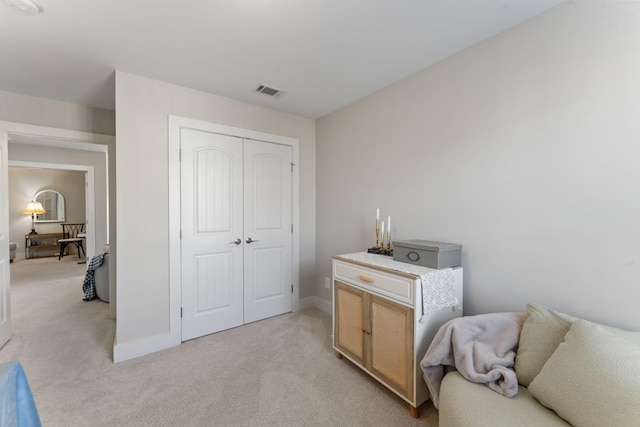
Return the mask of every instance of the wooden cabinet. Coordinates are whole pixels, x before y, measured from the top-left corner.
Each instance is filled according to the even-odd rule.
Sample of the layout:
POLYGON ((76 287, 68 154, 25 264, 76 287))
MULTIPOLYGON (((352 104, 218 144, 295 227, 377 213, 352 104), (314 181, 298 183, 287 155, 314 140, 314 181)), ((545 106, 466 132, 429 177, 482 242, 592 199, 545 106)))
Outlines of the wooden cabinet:
MULTIPOLYGON (((427 400, 428 394, 419 363, 439 327, 447 321, 462 314, 461 306, 442 310, 423 316, 422 311, 422 289, 420 277, 414 275, 335 257, 333 263, 334 300, 333 305, 333 345, 339 358, 346 357, 368 373, 410 404, 411 416, 418 417, 418 406, 427 400)), ((462 268, 455 271, 458 300, 462 302, 462 268)))
POLYGON ((58 240, 63 238, 63 233, 41 233, 37 234, 25 234, 25 259, 39 257, 54 256, 58 256, 60 244, 58 244, 58 240))

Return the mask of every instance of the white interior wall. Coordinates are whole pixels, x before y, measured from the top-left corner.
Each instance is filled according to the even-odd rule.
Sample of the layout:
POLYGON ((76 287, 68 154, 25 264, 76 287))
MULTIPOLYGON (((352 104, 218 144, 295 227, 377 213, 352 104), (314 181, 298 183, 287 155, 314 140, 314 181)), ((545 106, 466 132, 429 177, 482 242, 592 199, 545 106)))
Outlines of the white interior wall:
POLYGON ((109 135, 115 135, 115 115, 113 111, 88 107, 75 104, 4 91, 0 91, 0 121, 19 123, 94 133, 109 135))
POLYGON ((317 255, 316 294, 330 301, 330 291, 324 288, 324 277, 330 276, 332 255, 364 250, 374 243, 375 210, 379 206, 382 218, 392 215, 394 240, 417 238, 463 243, 465 314, 499 311, 523 311, 527 302, 536 301, 579 316, 637 330, 640 324, 636 311, 640 293, 640 198, 636 197, 634 183, 639 182, 640 134, 640 4, 636 2, 604 2, 583 1, 567 3, 325 117, 317 121, 317 255))
POLYGON ((168 179, 168 116, 172 115, 298 139, 300 144, 300 292, 302 298, 312 296, 315 255, 315 121, 218 96, 116 71, 117 173, 117 245, 115 249, 118 262, 117 279, 118 307, 117 342, 114 354, 120 349, 138 345, 152 350, 164 347, 162 340, 169 332, 169 304, 168 179), (152 207, 150 212, 141 214, 139 206, 152 207))

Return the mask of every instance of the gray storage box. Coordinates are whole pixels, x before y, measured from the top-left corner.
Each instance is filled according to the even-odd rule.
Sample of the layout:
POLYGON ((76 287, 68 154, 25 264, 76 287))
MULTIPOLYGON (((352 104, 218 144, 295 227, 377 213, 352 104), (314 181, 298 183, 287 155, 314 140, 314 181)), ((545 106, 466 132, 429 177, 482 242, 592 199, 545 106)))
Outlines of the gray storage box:
POLYGON ((403 241, 393 241, 393 259, 396 261, 409 263, 435 269, 440 269, 461 266, 461 253, 462 245, 449 243, 420 240, 407 240, 403 241))

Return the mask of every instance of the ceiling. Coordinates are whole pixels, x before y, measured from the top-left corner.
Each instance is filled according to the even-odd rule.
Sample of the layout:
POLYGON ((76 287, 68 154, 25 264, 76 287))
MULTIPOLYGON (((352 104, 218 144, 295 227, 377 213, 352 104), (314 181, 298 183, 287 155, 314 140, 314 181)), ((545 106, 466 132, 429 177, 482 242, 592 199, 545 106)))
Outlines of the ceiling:
POLYGON ((220 95, 310 118, 319 118, 561 3, 566 0, 195 0, 38 0, 44 11, 36 15, 24 14, 0 1, 0 90, 114 110, 114 69, 220 95), (253 92, 260 83, 288 92, 279 99, 253 92))

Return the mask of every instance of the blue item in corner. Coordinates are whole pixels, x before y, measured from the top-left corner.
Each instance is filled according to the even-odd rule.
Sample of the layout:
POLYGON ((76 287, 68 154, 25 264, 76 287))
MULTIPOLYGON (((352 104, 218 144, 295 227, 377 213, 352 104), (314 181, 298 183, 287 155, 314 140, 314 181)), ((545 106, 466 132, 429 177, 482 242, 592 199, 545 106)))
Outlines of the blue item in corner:
POLYGON ((41 427, 41 423, 27 379, 21 364, 16 361, 0 364, 0 425, 10 427, 41 427))

